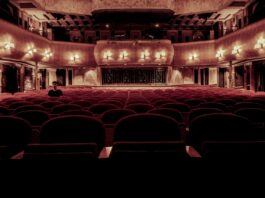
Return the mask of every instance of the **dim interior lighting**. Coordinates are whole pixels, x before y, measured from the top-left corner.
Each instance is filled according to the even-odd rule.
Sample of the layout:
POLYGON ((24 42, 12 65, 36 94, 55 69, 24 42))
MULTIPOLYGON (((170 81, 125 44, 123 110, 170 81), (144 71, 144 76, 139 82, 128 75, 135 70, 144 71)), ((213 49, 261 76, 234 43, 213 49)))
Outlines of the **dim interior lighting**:
POLYGON ((155 57, 157 60, 161 60, 166 58, 166 53, 163 49, 163 51, 157 52, 155 56, 155 57))
POLYGON ((148 50, 144 50, 146 51, 141 52, 141 57, 140 55, 141 60, 145 60, 150 58, 150 52, 148 50))
POLYGON ((38 51, 36 50, 38 49, 32 48, 30 48, 27 53, 27 55, 31 55, 31 56, 38 51))
POLYGON ((128 52, 124 50, 124 52, 123 50, 120 54, 120 59, 122 59, 123 60, 128 58, 129 54, 128 52))
POLYGON ((108 28, 111 26, 108 24, 106 24, 105 27, 108 28))
POLYGON ((158 28, 161 26, 157 23, 156 25, 155 23, 155 27, 158 28))
POLYGON ((49 51, 45 51, 44 55, 42 55, 46 58, 49 58, 53 56, 53 53, 49 51))
POLYGON ((220 49, 221 50, 217 51, 216 55, 217 56, 215 57, 220 59, 224 57, 225 51, 226 50, 220 49))
POLYGON ((70 59, 71 59, 71 61, 75 62, 80 59, 80 56, 76 54, 77 55, 73 55, 70 59))
POLYGON ((103 56, 104 60, 110 60, 111 59, 113 54, 112 53, 109 49, 108 51, 104 52, 103 56))
POLYGON ((255 46, 255 49, 263 49, 265 46, 265 38, 261 37, 262 38, 259 38, 255 46))
POLYGON ((198 58, 198 54, 194 53, 195 54, 191 54, 189 57, 189 60, 192 61, 196 60, 198 58))
POLYGON ((234 46, 233 51, 232 49, 232 54, 235 55, 239 55, 241 51, 241 46, 234 46))
POLYGON ((15 44, 11 42, 8 42, 4 44, 4 49, 9 50, 15 48, 15 44))

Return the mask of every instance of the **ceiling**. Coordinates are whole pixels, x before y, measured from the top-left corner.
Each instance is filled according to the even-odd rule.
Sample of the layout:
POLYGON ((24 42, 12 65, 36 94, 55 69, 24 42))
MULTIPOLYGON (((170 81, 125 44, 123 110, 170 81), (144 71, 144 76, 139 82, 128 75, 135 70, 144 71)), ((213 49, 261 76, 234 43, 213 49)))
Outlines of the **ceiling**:
POLYGON ((38 8, 45 11, 59 13, 75 14, 84 15, 91 15, 93 11, 104 10, 122 9, 123 10, 130 9, 128 10, 151 9, 166 9, 171 10, 177 14, 191 14, 196 13, 215 12, 220 10, 234 3, 234 5, 247 2, 250 0, 10 0, 21 7, 19 8, 30 9, 38 8))

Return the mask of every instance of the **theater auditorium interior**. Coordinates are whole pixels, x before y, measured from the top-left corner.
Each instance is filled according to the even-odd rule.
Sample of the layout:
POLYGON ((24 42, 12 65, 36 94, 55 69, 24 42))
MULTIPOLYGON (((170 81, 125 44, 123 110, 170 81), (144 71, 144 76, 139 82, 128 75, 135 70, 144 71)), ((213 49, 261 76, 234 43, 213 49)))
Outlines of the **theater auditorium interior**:
POLYGON ((102 161, 121 160, 198 160, 227 158, 231 159, 256 157, 265 158, 265 0, 259 0, 111 0, 0 0, 0 160, 45 160, 78 159, 102 161))

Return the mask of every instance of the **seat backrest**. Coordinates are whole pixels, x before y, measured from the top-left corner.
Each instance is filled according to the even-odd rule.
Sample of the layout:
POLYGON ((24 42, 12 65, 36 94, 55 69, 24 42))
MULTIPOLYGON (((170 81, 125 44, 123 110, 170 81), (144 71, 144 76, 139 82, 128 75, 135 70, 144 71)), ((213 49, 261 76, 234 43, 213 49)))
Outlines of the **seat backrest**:
POLYGON ((255 123, 261 122, 265 123, 265 109, 249 108, 242 108, 244 109, 240 109, 235 112, 235 114, 246 118, 253 122, 257 122, 255 123))
POLYGON ((209 108, 196 108, 198 109, 194 109, 190 112, 189 117, 189 122, 190 122, 196 118, 200 116, 209 114, 218 113, 223 113, 223 111, 219 109, 209 108))
POLYGON ((119 109, 120 107, 117 106, 112 104, 95 104, 97 105, 93 105, 88 109, 93 113, 99 115, 104 113, 105 112, 109 110, 115 109, 119 109))
POLYGON ((155 109, 148 112, 149 113, 153 114, 157 114, 167 116, 172 118, 178 122, 181 123, 183 123, 184 120, 181 112, 180 111, 173 109, 161 108, 159 109, 155 109))
POLYGON ((32 125, 30 126, 39 126, 39 127, 47 121, 48 121, 50 117, 49 117, 48 113, 47 113, 43 111, 33 110, 29 110, 31 111, 26 111, 20 112, 16 114, 15 115, 15 116, 23 119, 27 121, 32 125))
POLYGON ((90 111, 82 110, 69 110, 71 111, 67 111, 60 114, 60 115, 64 116, 69 115, 79 115, 82 116, 80 115, 92 117, 93 115, 90 111))
POLYGON ((51 109, 52 108, 56 106, 62 105, 63 103, 62 102, 54 101, 49 101, 39 104, 45 108, 51 109))
POLYGON ((32 129, 29 123, 24 120, 20 118, 4 116, 0 117, 0 145, 3 146, 7 146, 8 155, 10 156, 17 153, 21 151, 25 148, 25 146, 31 142, 32 133, 32 129))
POLYGON ((131 104, 126 106, 126 109, 129 109, 135 111, 137 113, 145 113, 155 108, 154 107, 154 106, 147 104, 142 104, 138 103, 140 104, 131 104))
POLYGON ((47 109, 39 105, 26 105, 28 106, 23 106, 16 109, 15 109, 14 113, 16 114, 20 112, 34 110, 43 111, 47 111, 47 109))
POLYGON ((135 114, 135 112, 131 110, 125 109, 113 109, 108 111, 103 114, 101 119, 104 124, 115 124, 121 119, 127 116, 135 114))
POLYGON ((225 112, 226 110, 227 112, 227 108, 226 105, 220 103, 214 102, 206 102, 208 103, 203 103, 198 106, 198 108, 210 108, 219 109, 225 112))
POLYGON ((105 131, 103 127, 101 122, 93 118, 85 116, 62 116, 50 120, 45 123, 41 128, 40 141, 42 143, 96 143, 100 149, 104 146, 105 136, 105 131))
POLYGON ((129 142, 132 141, 180 141, 181 137, 180 129, 178 123, 173 119, 169 117, 155 114, 139 114, 135 115, 131 115, 120 120, 117 124, 115 128, 114 137, 114 142, 121 141, 129 142))
POLYGON ((190 131, 188 135, 188 144, 195 147, 199 151, 201 151, 201 147, 203 142, 208 141, 233 141, 250 140, 255 138, 254 135, 250 121, 243 117, 232 114, 220 113, 216 113, 218 114, 214 114, 204 115, 199 117, 193 120, 190 125, 190 131))
POLYGON ((188 104, 180 103, 168 103, 170 104, 165 104, 160 107, 162 108, 166 108, 173 109, 177 110, 181 112, 185 112, 185 113, 190 111, 190 106, 186 105, 188 104))
POLYGON ((240 109, 247 108, 251 108, 264 109, 265 111, 265 105, 260 104, 256 103, 248 102, 240 102, 242 103, 237 103, 234 107, 234 109, 235 111, 240 109))
POLYGON ((56 106, 52 109, 52 113, 55 114, 59 114, 67 111, 74 110, 81 110, 82 108, 82 107, 78 105, 68 104, 63 104, 65 105, 60 105, 56 106))

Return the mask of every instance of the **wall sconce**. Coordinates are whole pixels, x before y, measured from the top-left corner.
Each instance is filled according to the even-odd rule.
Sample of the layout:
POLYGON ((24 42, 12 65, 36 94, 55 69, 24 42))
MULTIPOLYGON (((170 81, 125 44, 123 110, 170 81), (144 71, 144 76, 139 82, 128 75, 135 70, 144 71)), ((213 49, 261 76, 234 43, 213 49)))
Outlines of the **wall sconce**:
POLYGON ((124 52, 123 50, 120 54, 120 59, 123 60, 127 59, 129 55, 129 53, 128 52, 124 50, 124 52))
POLYGON ((31 55, 31 56, 38 51, 36 50, 38 49, 32 48, 30 48, 27 53, 27 55, 31 55))
POLYGON ((69 59, 75 63, 76 61, 80 59, 80 56, 76 54, 77 55, 74 55, 69 59))
POLYGON ((112 59, 112 55, 113 55, 111 51, 107 50, 109 51, 104 52, 103 57, 104 60, 108 60, 112 59))
POLYGON ((241 46, 234 46, 233 50, 232 51, 232 55, 239 55, 241 51, 241 46))
POLYGON ((224 56, 225 50, 221 49, 218 51, 217 50, 216 57, 216 58, 220 59, 224 58, 224 56))
POLYGON ((194 53, 195 54, 191 54, 189 57, 190 62, 191 61, 195 61, 198 57, 198 54, 194 53))
POLYGON ((160 52, 157 52, 155 56, 156 60, 164 60, 166 57, 166 52, 164 50, 160 52))
POLYGON ((47 58, 48 59, 53 56, 53 55, 54 54, 49 51, 45 51, 44 55, 43 53, 44 58, 47 58))
POLYGON ((150 58, 150 52, 148 50, 144 50, 146 51, 141 52, 140 58, 141 60, 145 60, 150 58))
POLYGON ((255 49, 263 49, 265 46, 265 38, 261 37, 262 38, 259 38, 255 46, 255 49))
POLYGON ((15 44, 11 42, 8 42, 4 44, 3 48, 6 50, 10 50, 14 48, 15 48, 15 44))

